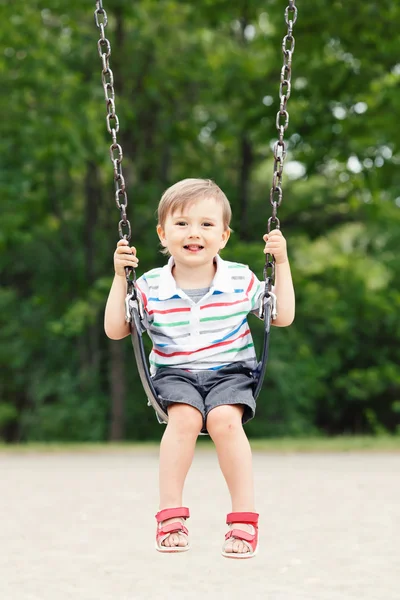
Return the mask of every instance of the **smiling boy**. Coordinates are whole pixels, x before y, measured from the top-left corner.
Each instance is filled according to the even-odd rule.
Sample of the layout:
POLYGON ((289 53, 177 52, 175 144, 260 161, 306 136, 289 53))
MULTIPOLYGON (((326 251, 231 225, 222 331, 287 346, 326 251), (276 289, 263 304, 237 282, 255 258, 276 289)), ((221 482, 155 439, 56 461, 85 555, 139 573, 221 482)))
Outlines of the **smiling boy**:
MULTIPOLYGON (((257 362, 247 316, 251 312, 257 313, 264 287, 246 265, 223 260, 219 255, 230 237, 231 208, 225 194, 213 181, 200 179, 186 179, 175 184, 165 192, 159 204, 157 233, 164 250, 170 257, 166 266, 151 270, 138 279, 137 288, 144 306, 147 328, 153 344, 150 356, 150 370, 161 406, 168 415, 168 423, 160 445, 160 506, 157 515, 156 549, 161 552, 178 552, 189 550, 189 539, 185 521, 189 516, 189 510, 181 505, 184 483, 193 459, 196 441, 200 432, 207 432, 215 443, 220 466, 230 491, 232 506, 226 522, 230 525, 222 550, 224 556, 232 558, 249 558, 255 555, 258 547, 258 515, 255 511, 251 448, 242 425, 254 417, 256 405, 253 395, 256 380, 253 373, 257 362)), ((105 331, 111 339, 120 339, 131 333, 125 320, 125 266, 138 267, 136 249, 121 239, 114 254, 115 275, 105 310, 105 331)), ((274 292, 277 298, 278 316, 273 325, 288 326, 294 319, 295 299, 285 239, 279 229, 263 236, 266 243, 263 251, 275 255, 276 267, 274 292)))

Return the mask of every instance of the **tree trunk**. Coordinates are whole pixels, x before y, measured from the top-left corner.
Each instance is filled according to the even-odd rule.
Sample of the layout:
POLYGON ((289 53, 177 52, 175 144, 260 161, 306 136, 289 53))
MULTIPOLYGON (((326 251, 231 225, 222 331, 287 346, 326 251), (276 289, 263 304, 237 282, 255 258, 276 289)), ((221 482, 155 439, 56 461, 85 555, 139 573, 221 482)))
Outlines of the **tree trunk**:
POLYGON ((249 239, 248 230, 248 215, 249 193, 250 174, 253 161, 253 154, 252 147, 246 132, 243 132, 240 142, 241 146, 240 150, 241 152, 241 163, 239 179, 239 206, 240 222, 239 234, 241 239, 244 240, 249 239))
POLYGON ((110 374, 109 372, 111 397, 112 401, 111 406, 111 419, 109 437, 109 441, 119 441, 124 439, 125 425, 125 399, 127 387, 124 366, 124 348, 122 342, 110 340, 109 345, 110 355, 110 374))
MULTIPOLYGON (((89 287, 93 284, 96 278, 95 249, 95 231, 98 224, 98 217, 100 200, 102 192, 98 168, 94 161, 87 162, 87 168, 85 184, 85 218, 84 223, 83 238, 85 257, 85 267, 86 279, 89 287)), ((86 356, 85 363, 90 367, 88 370, 93 376, 97 375, 99 364, 100 351, 99 328, 99 323, 96 322, 89 326, 86 337, 86 356)))
MULTIPOLYGON (((238 187, 239 185, 239 213, 240 221, 239 235, 242 240, 247 240, 251 237, 248 234, 248 215, 249 189, 250 177, 253 160, 253 153, 252 146, 247 133, 245 123, 240 139, 240 151, 241 161, 238 187)), ((240 34, 239 43, 245 51, 248 44, 245 33, 249 21, 248 16, 249 5, 247 1, 242 2, 240 24, 240 34)))

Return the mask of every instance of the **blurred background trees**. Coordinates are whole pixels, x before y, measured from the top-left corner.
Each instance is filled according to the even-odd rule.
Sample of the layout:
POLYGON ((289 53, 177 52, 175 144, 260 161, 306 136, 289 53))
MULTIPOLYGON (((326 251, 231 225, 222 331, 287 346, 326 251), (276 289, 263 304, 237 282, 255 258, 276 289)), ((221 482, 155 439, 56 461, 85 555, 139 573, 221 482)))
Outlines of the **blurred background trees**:
MULTIPOLYGON (((0 250, 0 437, 7 441, 138 439, 158 438, 162 432, 141 388, 129 340, 110 342, 103 332, 103 311, 113 273, 112 256, 117 239, 119 214, 115 207, 100 59, 97 50, 98 31, 93 18, 95 3, 15 0, 12 4, 0 0, 1 74, 4 104, 0 121, 0 189, 1 193, 0 250)), ((273 328, 267 377, 258 402, 258 417, 246 427, 250 436, 399 432, 400 398, 400 260, 400 178, 399 169, 400 43, 397 33, 400 5, 392 2, 316 0, 312 3, 299 2, 289 113, 288 154, 284 174, 284 198, 279 214, 289 249, 297 297, 296 322, 288 329, 273 328)), ((110 62, 115 76, 116 100, 129 201, 128 212, 140 261, 140 273, 163 262, 155 232, 155 211, 164 188, 184 177, 211 177, 224 189, 233 205, 233 234, 223 257, 249 264, 261 279, 264 259, 262 238, 270 212, 269 193, 272 177, 272 146, 276 138, 275 119, 278 108, 285 2, 276 0, 232 2, 225 0, 174 1, 160 0, 104 0, 109 22, 106 32, 113 48, 110 62)), ((257 346, 261 343, 262 323, 251 320, 257 346)))

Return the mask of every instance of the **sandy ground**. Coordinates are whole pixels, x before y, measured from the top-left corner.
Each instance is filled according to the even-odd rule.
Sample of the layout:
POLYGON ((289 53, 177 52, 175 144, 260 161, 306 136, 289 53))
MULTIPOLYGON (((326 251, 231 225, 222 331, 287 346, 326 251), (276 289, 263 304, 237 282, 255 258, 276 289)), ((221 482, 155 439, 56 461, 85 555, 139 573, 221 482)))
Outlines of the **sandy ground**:
POLYGON ((255 453, 254 461, 261 541, 259 555, 250 561, 227 560, 219 554, 225 531, 225 513, 230 510, 229 497, 213 451, 199 449, 187 481, 185 504, 190 507, 192 516, 188 522, 193 548, 184 554, 162 555, 154 550, 155 514, 157 507, 157 453, 156 449, 69 453, 1 453, 0 461, 0 600, 130 600, 199 599, 343 600, 400 600, 400 454, 381 453, 321 454, 278 454, 255 453))

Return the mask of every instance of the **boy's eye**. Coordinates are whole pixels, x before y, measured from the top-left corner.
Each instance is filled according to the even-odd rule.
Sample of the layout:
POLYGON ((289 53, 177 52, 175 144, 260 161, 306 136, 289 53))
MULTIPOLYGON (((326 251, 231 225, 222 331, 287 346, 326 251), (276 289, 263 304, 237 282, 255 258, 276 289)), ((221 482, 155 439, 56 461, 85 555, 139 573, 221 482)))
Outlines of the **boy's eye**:
MULTIPOLYGON (((187 222, 183 221, 179 221, 175 223, 177 224, 175 225, 180 226, 186 226, 187 224, 187 222)), ((212 227, 213 225, 213 223, 208 222, 204 222, 203 221, 202 226, 208 227, 212 227)))

